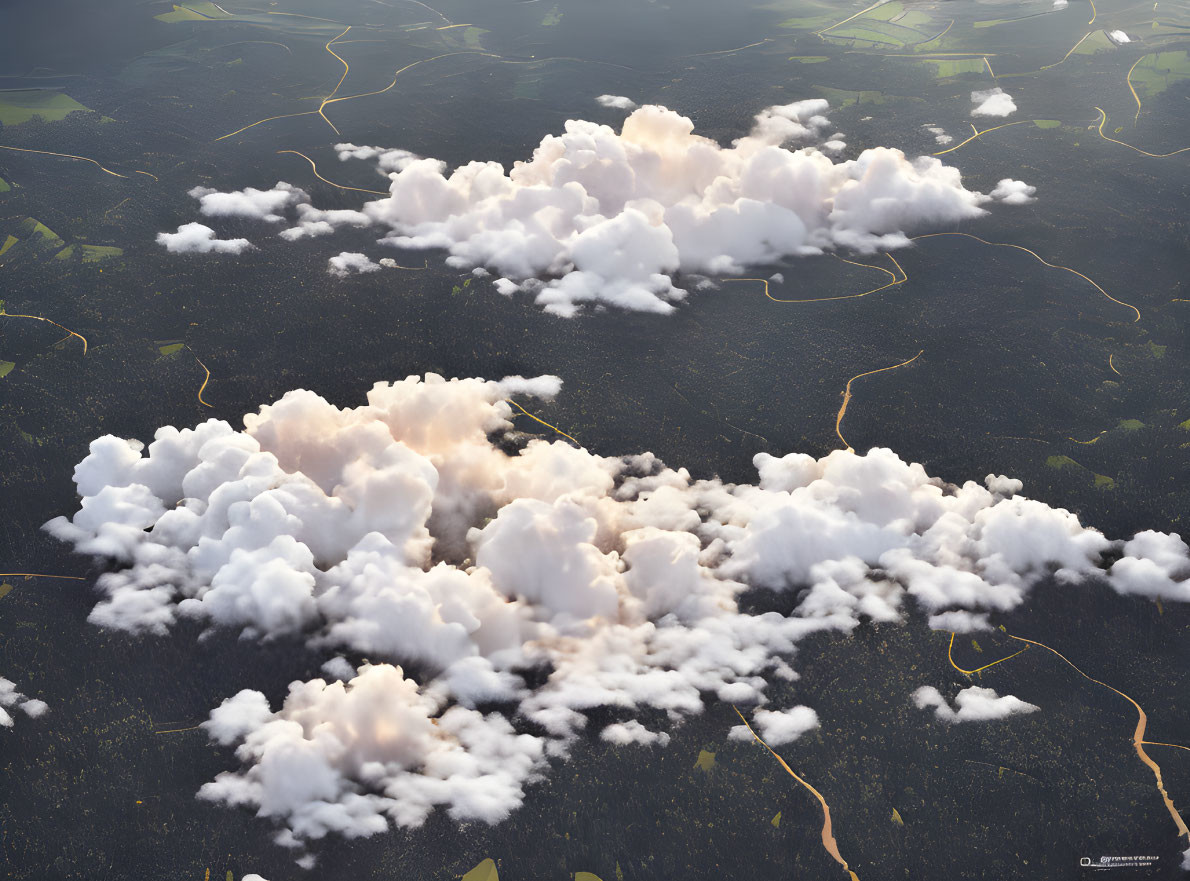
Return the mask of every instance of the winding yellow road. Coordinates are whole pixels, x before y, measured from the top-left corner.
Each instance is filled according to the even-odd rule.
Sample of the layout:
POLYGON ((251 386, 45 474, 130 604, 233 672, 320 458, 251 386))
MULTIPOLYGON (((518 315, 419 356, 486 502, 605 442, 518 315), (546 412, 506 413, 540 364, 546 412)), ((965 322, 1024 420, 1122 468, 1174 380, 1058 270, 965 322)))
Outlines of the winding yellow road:
POLYGON ((347 191, 352 191, 385 196, 389 195, 389 191, 379 191, 338 184, 324 177, 319 173, 316 163, 307 155, 299 151, 286 149, 277 151, 278 155, 283 154, 291 154, 299 156, 304 159, 311 165, 314 175, 320 180, 336 188, 347 191))
POLYGON ((841 424, 852 396, 851 389, 852 384, 855 380, 878 373, 889 371, 903 367, 915 361, 924 352, 924 348, 911 358, 891 366, 868 371, 857 375, 848 380, 843 395, 843 401, 836 418, 835 432, 848 452, 855 452, 841 433, 841 424))
POLYGON ((1137 307, 1113 297, 1094 281, 1082 273, 1069 267, 1051 263, 1030 249, 1016 244, 1008 243, 992 242, 968 233, 956 232, 935 233, 925 234, 912 237, 913 241, 935 237, 954 236, 969 238, 990 246, 1012 248, 1029 254, 1047 267, 1064 270, 1078 276, 1088 282, 1105 297, 1111 301, 1132 310, 1135 314, 1134 323, 1141 320, 1141 313, 1137 307))
POLYGON ((850 869, 846 860, 842 857, 832 831, 832 823, 829 806, 822 794, 806 780, 795 773, 782 757, 778 754, 760 737, 740 711, 733 704, 733 708, 745 726, 755 739, 761 745, 777 760, 787 773, 814 795, 822 807, 824 818, 821 837, 824 848, 836 862, 840 864, 849 875, 851 881, 859 881, 858 875, 850 869))
POLYGON ((573 437, 555 426, 541 419, 528 411, 518 403, 510 399, 505 399, 507 403, 517 408, 524 415, 549 428, 578 445, 580 449, 585 449, 582 444, 573 437))
POLYGON ((841 21, 815 32, 816 35, 820 36, 828 31, 847 23, 859 17, 876 8, 888 0, 877 0, 877 2, 868 7, 841 21))
POLYGON ((1141 100, 1135 89, 1132 85, 1130 79, 1133 72, 1139 64, 1146 56, 1141 56, 1133 65, 1126 76, 1126 82, 1137 104, 1137 109, 1134 121, 1134 126, 1138 121, 1141 110, 1142 104, 1141 100))
POLYGON ((42 321, 66 331, 69 336, 78 337, 83 344, 83 355, 87 355, 88 345, 86 338, 79 334, 49 319, 39 316, 21 314, 7 313, 0 308, 0 318, 19 318, 42 321))
POLYGON ((1021 120, 996 126, 980 131, 976 130, 974 135, 956 145, 945 150, 934 153, 933 156, 939 156, 944 155, 959 149, 969 143, 986 134, 1003 128, 1018 125, 1031 123, 1033 120, 1021 120))
POLYGON ((1190 747, 1184 746, 1183 745, 1170 743, 1148 741, 1146 740, 1141 742, 1145 745, 1155 745, 1175 748, 1190 751, 1190 747))
POLYGON ((84 577, 59 575, 52 575, 41 573, 6 573, 0 572, 0 577, 14 577, 37 578, 45 578, 69 580, 88 580, 84 577))
POLYGON ((323 98, 317 112, 337 134, 340 134, 338 129, 334 125, 326 116, 323 110, 327 104, 334 98, 349 72, 350 68, 349 63, 336 53, 331 47, 337 40, 344 36, 351 30, 350 24, 339 35, 327 42, 324 48, 344 65, 344 70, 338 82, 328 97, 323 98))
POLYGON ((1000 659, 989 664, 970 670, 963 669, 957 665, 953 658, 953 650, 956 634, 952 631, 948 648, 948 660, 953 668, 964 675, 971 676, 1016 657, 1027 650, 1028 646, 1006 657, 1000 659))
POLYGON ((1096 106, 1095 109, 1100 113, 1101 117, 1098 126, 1098 133, 1101 138, 1107 141, 1124 146, 1140 154, 1154 158, 1167 158, 1190 150, 1190 146, 1181 148, 1168 153, 1160 154, 1152 153, 1113 138, 1109 137, 1103 133, 1103 128, 1107 121, 1107 113, 1101 108, 1096 106))
POLYGON ((1164 786, 1161 769, 1144 750, 1144 735, 1147 724, 1147 716, 1142 707, 1132 698, 1115 688, 1087 674, 1057 650, 1037 641, 1008 634, 1009 638, 1045 649, 1058 657, 1084 678, 1111 691, 1124 699, 1134 707, 1138 715, 1138 720, 1133 736, 1133 744, 1139 758, 1153 772, 1159 793, 1178 831, 1180 837, 1185 837, 1190 844, 1190 831, 1164 786))
POLYGON ((883 267, 854 261, 831 254, 837 259, 847 264, 876 270, 886 274, 893 280, 879 287, 857 294, 818 298, 794 299, 776 298, 771 295, 768 280, 760 278, 726 278, 720 280, 726 282, 758 282, 764 285, 764 293, 766 297, 775 302, 782 303, 814 303, 861 298, 904 283, 908 277, 904 270, 889 252, 884 253, 900 272, 902 277, 898 279, 896 273, 883 267))
MULTIPOLYGON (((51 156, 86 162, 96 166, 106 173, 113 176, 124 179, 129 179, 126 175, 120 174, 105 167, 95 160, 87 157, 77 155, 15 147, 4 145, 0 145, 0 149, 19 152, 51 156)), ((146 172, 138 172, 144 174, 149 174, 146 172)))
POLYGON ((210 409, 212 406, 203 399, 203 392, 209 382, 211 375, 210 371, 202 361, 195 355, 195 360, 204 370, 206 374, 204 380, 197 393, 197 397, 200 403, 210 409))

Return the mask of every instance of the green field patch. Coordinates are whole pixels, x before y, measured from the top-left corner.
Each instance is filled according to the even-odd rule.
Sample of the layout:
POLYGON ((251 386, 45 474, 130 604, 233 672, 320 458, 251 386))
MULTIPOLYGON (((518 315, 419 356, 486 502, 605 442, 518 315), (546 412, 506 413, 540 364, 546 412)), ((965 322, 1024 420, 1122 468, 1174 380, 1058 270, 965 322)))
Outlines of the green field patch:
POLYGON ((55 260, 66 262, 81 259, 81 263, 97 263, 124 255, 123 249, 113 246, 84 244, 77 242, 67 243, 59 236, 35 218, 26 217, 21 219, 17 225, 15 234, 8 234, 0 249, 1 256, 22 242, 40 252, 43 258, 48 258, 48 252, 52 251, 55 260))
POLYGON ((886 46, 894 48, 903 48, 920 44, 926 41, 932 42, 940 36, 931 16, 917 9, 906 10, 901 2, 888 2, 860 17, 826 30, 821 36, 825 39, 851 44, 858 48, 871 48, 875 46, 886 46))
POLYGON ((0 193, 8 192, 12 189, 11 185, 6 182, 3 178, 0 178, 0 193))
POLYGON ((923 59, 919 61, 924 64, 933 66, 933 73, 936 78, 943 79, 968 74, 982 74, 985 69, 985 64, 982 58, 954 59, 923 59))
POLYGON ((812 64, 825 62, 829 60, 829 56, 790 56, 788 60, 798 62, 804 64, 812 64))
POLYGON ((498 871, 494 862, 490 857, 463 875, 461 881, 499 881, 498 871))
POLYGON ((1151 358, 1158 360, 1162 359, 1165 357, 1167 346, 1155 344, 1150 340, 1143 348, 1151 358))
POLYGON ((93 245, 83 244, 81 246, 83 263, 90 263, 99 262, 118 257, 123 255, 123 249, 113 246, 93 245))
POLYGON ((1033 124, 1040 129, 1051 129, 1060 127, 1062 123, 1058 120, 1050 120, 1032 120, 1033 124))
POLYGON ((1047 15, 1052 14, 1052 10, 1046 12, 1038 13, 1006 19, 998 19, 977 21, 972 24, 975 29, 982 29, 989 28, 1011 23, 1026 21, 1047 15))
POLYGON ((29 121, 36 117, 48 122, 60 121, 71 113, 90 109, 63 93, 47 89, 9 92, 0 92, 0 123, 6 126, 15 126, 29 121))
POLYGON ((841 21, 848 16, 832 11, 827 11, 821 14, 809 16, 796 16, 785 19, 778 24, 779 28, 798 30, 819 30, 841 21))
POLYGON ((188 21, 199 21, 224 20, 235 17, 222 11, 213 3, 208 0, 195 0, 197 1, 179 5, 175 4, 172 11, 154 16, 158 20, 169 23, 188 21))
POLYGON ((1094 472, 1067 456, 1063 455, 1048 456, 1045 463, 1048 467, 1058 470, 1071 470, 1084 472, 1090 475, 1095 488, 1110 490, 1115 488, 1115 480, 1111 477, 1094 472))
POLYGON ((863 18, 869 18, 875 20, 883 20, 888 21, 902 14, 905 10, 904 4, 899 0, 893 0, 893 2, 884 3, 864 15, 863 18))
POLYGON ((716 764, 716 753, 705 750, 700 750, 698 757, 694 766, 694 768, 708 773, 713 770, 716 764))
POLYGON ((1190 418, 1176 426, 1183 430, 1190 431, 1190 418))
POLYGON ((154 341, 161 356, 168 357, 177 354, 185 346, 184 342, 174 342, 162 340, 154 341))
POLYGON ((55 233, 43 224, 34 218, 25 217, 19 224, 18 228, 28 240, 35 241, 44 246, 51 247, 55 250, 59 250, 65 246, 65 242, 55 233))
POLYGON ((1121 430, 1128 432, 1133 432, 1141 430, 1145 427, 1145 423, 1135 419, 1126 419, 1120 421, 1117 426, 1121 430))
POLYGON ((851 105, 868 104, 877 105, 886 103, 887 97, 880 91, 870 90, 852 91, 816 85, 811 87, 822 93, 828 100, 833 108, 844 108, 851 105))
POLYGON ((1130 80, 1137 93, 1143 97, 1150 97, 1161 93, 1180 81, 1190 78, 1190 50, 1177 50, 1166 52, 1159 52, 1144 56, 1132 70, 1130 80))
POLYGON ((469 48, 479 50, 484 48, 481 42, 482 36, 490 32, 488 29, 476 27, 469 27, 463 30, 462 36, 464 44, 469 48))
POLYGON ((1118 48, 1116 44, 1109 39, 1105 31, 1099 30, 1082 42, 1072 55, 1089 55, 1118 48))
POLYGON ((16 366, 15 362, 0 360, 0 378, 7 376, 16 366))
POLYGON ((563 13, 555 6, 547 12, 541 23, 543 27, 552 27, 557 25, 562 21, 563 13))

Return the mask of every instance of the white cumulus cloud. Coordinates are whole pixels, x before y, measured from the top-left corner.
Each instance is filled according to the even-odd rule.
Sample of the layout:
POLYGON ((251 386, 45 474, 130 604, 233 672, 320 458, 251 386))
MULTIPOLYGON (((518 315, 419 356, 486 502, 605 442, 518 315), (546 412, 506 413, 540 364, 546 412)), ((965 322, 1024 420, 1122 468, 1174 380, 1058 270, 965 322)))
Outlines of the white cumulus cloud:
MULTIPOLYGON (((931 626, 966 631, 985 628, 991 615, 1018 607, 1036 582, 1056 574, 1071 591, 1082 577, 1104 577, 1117 591, 1184 599, 1190 555, 1178 537, 1144 532, 1126 544, 1113 543, 1069 512, 1022 496, 1020 482, 1001 476, 951 486, 886 450, 755 456, 756 483, 697 480, 650 454, 602 457, 558 438, 529 438, 513 430, 511 396, 555 397, 562 388, 557 376, 450 380, 432 374, 374 386, 358 406, 339 406, 299 389, 245 417, 243 431, 214 418, 192 428, 163 427, 148 446, 109 435, 96 439, 74 473, 81 506, 45 527, 80 552, 109 559, 90 621, 105 627, 167 635, 181 619, 239 631, 245 640, 298 639, 323 656, 326 678, 295 682, 279 707, 250 689, 216 707, 205 726, 213 741, 234 748, 239 764, 203 788, 203 797, 274 818, 288 847, 332 833, 354 836, 421 822, 438 807, 463 820, 497 821, 519 806, 525 791, 590 723, 592 709, 614 707, 618 720, 594 733, 610 743, 665 746, 670 729, 714 700, 754 706, 757 728, 773 743, 785 743, 816 725, 813 708, 766 709, 768 682, 796 680, 795 649, 809 633, 855 628, 862 619, 897 624, 912 604, 931 616, 931 626), (792 614, 747 613, 737 601, 747 587, 799 592, 792 614)), ((977 689, 959 695, 957 708, 926 702, 956 721, 1020 706, 977 689)))
POLYGON ((379 271, 382 268, 380 264, 373 261, 366 255, 358 252, 343 252, 328 260, 328 272, 342 278, 355 274, 361 274, 379 271))
POLYGON ((364 203, 360 210, 321 210, 302 191, 280 181, 273 189, 220 193, 204 188, 193 190, 204 213, 280 221, 288 210, 294 222, 279 234, 290 241, 327 235, 344 226, 370 226, 382 232, 382 244, 413 249, 443 248, 449 252, 448 263, 456 268, 489 270, 498 276, 498 293, 529 292, 549 313, 569 317, 588 305, 607 304, 631 310, 668 313, 688 292, 674 282, 677 273, 716 275, 742 273, 748 265, 842 248, 863 252, 907 246, 911 230, 976 218, 994 198, 965 188, 958 170, 933 157, 909 158, 899 150, 877 146, 843 162, 831 157, 847 148, 841 132, 830 133, 827 101, 814 99, 766 108, 756 115, 751 131, 725 147, 695 133, 692 120, 657 104, 636 108, 619 129, 582 120, 569 120, 561 134, 545 136, 530 158, 506 169, 496 162, 474 161, 451 170, 443 162, 393 149, 337 144, 339 159, 374 162, 391 195, 364 203))
POLYGON ((48 706, 44 701, 28 697, 18 691, 14 683, 0 676, 0 727, 12 727, 15 723, 10 711, 18 709, 31 718, 38 718, 48 712, 48 706))
POLYGON ((991 198, 1006 204, 1016 205, 1027 204, 1035 201, 1036 187, 1029 185, 1022 181, 1006 178, 999 181, 990 194, 991 198))
POLYGON ((157 243, 174 253, 216 253, 239 254, 253 247, 247 239, 241 238, 220 240, 212 228, 196 222, 181 225, 175 233, 160 232, 156 238, 157 243))
POLYGON ((963 689, 956 695, 953 709, 934 686, 922 686, 913 693, 912 698, 915 705, 920 709, 934 708, 937 718, 948 723, 977 722, 999 720, 1012 715, 1032 713, 1038 710, 1037 706, 1021 700, 1012 695, 998 696, 994 689, 973 686, 963 689))
MULTIPOLYGON (((812 708, 805 706, 796 706, 784 711, 774 711, 761 708, 756 710, 753 715, 753 727, 757 729, 760 736, 770 747, 775 747, 793 742, 803 734, 820 727, 817 713, 812 708)), ((744 724, 733 727, 728 734, 731 739, 746 741, 753 740, 753 735, 744 724)))
POLYGON ((282 181, 269 190, 249 188, 242 191, 222 192, 207 187, 196 187, 191 189, 188 194, 199 201, 200 212, 207 217, 230 217, 280 222, 284 218, 279 212, 292 205, 308 201, 308 195, 302 190, 282 181))
POLYGON ((602 106, 615 109, 628 110, 633 110, 638 106, 635 102, 628 98, 623 96, 616 96, 608 94, 597 96, 596 101, 602 106))
POLYGON ((945 145, 953 142, 953 137, 946 133, 945 129, 937 126, 927 125, 926 129, 930 134, 934 135, 935 142, 940 145, 945 145))
POLYGON ((971 112, 971 116, 1005 117, 1018 110, 1011 95, 997 87, 992 89, 972 92, 970 98, 972 102, 976 105, 971 112))

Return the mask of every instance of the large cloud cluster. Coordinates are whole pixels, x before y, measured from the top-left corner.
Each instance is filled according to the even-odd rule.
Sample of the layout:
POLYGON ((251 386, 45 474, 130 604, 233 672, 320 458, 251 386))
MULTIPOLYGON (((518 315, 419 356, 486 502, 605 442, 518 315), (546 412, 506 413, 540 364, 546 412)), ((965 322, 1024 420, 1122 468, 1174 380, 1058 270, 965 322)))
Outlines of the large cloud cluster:
MULTIPOLYGON (((679 273, 740 274, 747 265, 842 248, 864 252, 907 246, 909 230, 975 218, 1001 196, 965 189, 959 171, 934 157, 907 158, 900 150, 876 146, 842 162, 830 157, 846 147, 839 133, 830 134, 827 100, 813 99, 767 108, 756 116, 752 130, 726 147, 695 133, 691 119, 656 104, 637 108, 619 130, 584 120, 568 120, 563 134, 545 136, 530 158, 507 169, 495 162, 472 162, 450 171, 443 162, 402 151, 338 144, 339 158, 372 161, 388 180, 390 195, 355 210, 323 211, 310 204, 305 192, 282 182, 270 189, 221 193, 203 187, 192 190, 204 215, 278 221, 291 208, 294 222, 279 234, 290 241, 329 234, 340 226, 372 226, 384 232, 381 242, 403 248, 448 250, 450 264, 462 268, 487 268, 503 277, 499 291, 529 290, 549 313, 571 317, 586 304, 607 304, 633 310, 668 313, 687 294, 675 278, 679 273)), ((627 98, 600 96, 606 106, 628 108, 627 98)), ((343 276, 353 269, 332 261, 330 271, 343 276)))
MULTIPOLYGON (((665 745, 669 729, 716 699, 760 708, 771 678, 793 680, 796 645, 810 633, 905 619, 910 597, 939 627, 986 628, 988 615, 1017 607, 1032 584, 1054 573, 1069 583, 1102 572, 1117 546, 1069 512, 1019 496, 1020 481, 990 476, 985 484, 947 485, 887 450, 756 457, 757 484, 699 480, 646 454, 607 459, 559 440, 527 439, 512 431, 510 395, 554 396, 562 385, 556 377, 446 380, 433 374, 373 386, 364 405, 340 409, 310 391, 296 391, 246 417, 243 432, 214 418, 192 429, 161 428, 150 445, 105 435, 74 471, 82 506, 75 515, 46 524, 52 534, 119 565, 98 580, 103 597, 90 619, 101 626, 165 634, 181 617, 238 630, 252 639, 298 638, 327 657, 325 678, 295 683, 279 708, 255 691, 240 692, 214 711, 206 727, 214 740, 236 748, 242 766, 203 787, 203 798, 251 808, 284 824, 283 844, 328 834, 369 835, 394 824, 418 824, 438 805, 460 819, 500 820, 521 803, 526 786, 589 725, 591 709, 613 708, 598 735, 614 745, 665 745), (737 599, 748 587, 797 592, 793 614, 742 611, 737 599)), ((1187 547, 1174 537, 1144 532, 1124 546, 1107 579, 1122 591, 1186 599, 1187 547)), ((785 743, 818 725, 814 710, 801 707, 755 713, 758 728, 775 743, 785 743)), ((988 702, 961 697, 953 719, 965 720, 988 702)))
POLYGON ((30 698, 18 691, 14 683, 0 676, 0 727, 13 727, 14 719, 9 711, 19 709, 31 718, 37 718, 45 714, 48 710, 48 705, 42 700, 30 698))

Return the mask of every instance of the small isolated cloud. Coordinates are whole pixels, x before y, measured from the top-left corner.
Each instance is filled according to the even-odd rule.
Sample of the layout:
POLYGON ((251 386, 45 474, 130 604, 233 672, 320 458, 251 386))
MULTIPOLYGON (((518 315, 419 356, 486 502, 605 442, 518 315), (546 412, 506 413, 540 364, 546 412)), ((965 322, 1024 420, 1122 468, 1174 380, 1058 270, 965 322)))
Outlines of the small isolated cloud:
POLYGON ((1108 35, 1112 41, 1118 44, 1126 44, 1131 42, 1131 40, 1127 33, 1121 30, 1112 30, 1108 35))
POLYGON ((974 613, 963 610, 953 610, 931 616, 928 620, 928 625, 931 629, 956 633, 966 633, 990 630, 989 616, 985 613, 974 613))
POLYGON ((1058 10, 1065 9, 1068 5, 1068 0, 1053 0, 1053 9, 1058 10))
POLYGON ((976 105, 971 112, 971 116, 1005 117, 1018 110, 1010 94, 997 87, 992 89, 972 92, 970 97, 972 102, 976 105))
POLYGON ((643 746, 659 745, 663 747, 668 745, 671 736, 667 733, 651 731, 635 720, 624 723, 614 723, 605 727, 600 734, 601 739, 618 746, 638 745, 643 746))
POLYGON ((994 689, 971 686, 960 691, 955 698, 955 709, 949 705, 938 690, 932 686, 922 686, 913 693, 912 698, 918 709, 934 708, 937 718, 946 723, 978 722, 998 720, 1012 715, 1032 713, 1038 710, 1037 706, 1023 701, 1011 695, 998 696, 994 689))
POLYGON ((179 227, 176 233, 160 232, 155 241, 173 253, 206 253, 239 254, 254 247, 247 239, 242 238, 219 240, 214 230, 200 223, 192 222, 179 227))
POLYGON ((615 109, 626 110, 636 110, 637 104, 627 97, 604 94, 597 97, 596 100, 602 106, 615 109))
POLYGON ((389 173, 402 171, 407 165, 420 158, 407 150, 382 148, 370 146, 359 146, 349 143, 335 144, 335 150, 340 161, 347 161, 352 159, 365 160, 375 159, 378 170, 382 176, 387 177, 389 173))
POLYGON ((999 181, 990 194, 991 198, 1002 203, 1012 205, 1020 205, 1037 201, 1034 197, 1037 188, 1022 181, 1005 178, 999 181))
POLYGON ((933 135, 937 144, 944 145, 951 143, 953 141, 953 137, 946 133, 943 128, 936 126, 926 126, 927 131, 933 135))
POLYGON ((250 188, 241 191, 223 192, 204 187, 193 187, 188 194, 199 201, 200 212, 207 217, 229 217, 279 222, 284 220, 280 212, 289 206, 308 201, 310 197, 302 190, 282 181, 269 190, 250 188))
POLYGON ((372 261, 367 255, 356 252, 343 252, 328 260, 328 272, 341 278, 354 274, 363 274, 378 271, 382 268, 380 264, 372 261))
MULTIPOLYGON (((805 706, 796 706, 787 710, 779 711, 772 711, 761 708, 753 712, 753 723, 762 739, 773 747, 793 742, 803 734, 815 729, 820 725, 817 713, 812 708, 805 706)), ((743 741, 752 740, 753 736, 745 725, 736 725, 729 732, 729 738, 743 741)))
POLYGON ((44 701, 27 697, 18 691, 14 683, 0 676, 0 727, 12 727, 15 723, 10 711, 18 709, 31 718, 38 718, 48 713, 48 706, 44 701))

